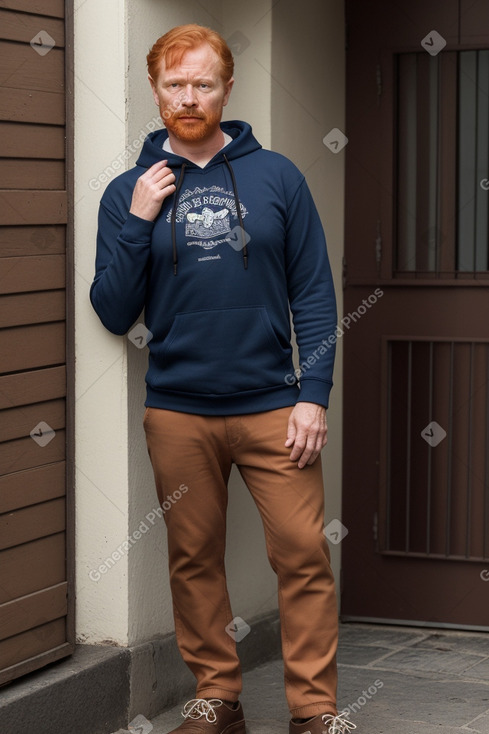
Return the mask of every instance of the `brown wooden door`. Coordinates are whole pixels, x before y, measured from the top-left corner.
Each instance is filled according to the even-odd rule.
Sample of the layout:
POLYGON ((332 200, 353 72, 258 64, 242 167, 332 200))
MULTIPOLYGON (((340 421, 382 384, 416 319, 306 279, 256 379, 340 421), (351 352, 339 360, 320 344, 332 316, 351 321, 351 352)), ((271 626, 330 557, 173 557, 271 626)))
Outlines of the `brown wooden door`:
POLYGON ((67 655, 74 651, 74 599, 73 566, 74 558, 72 412, 72 256, 67 191, 70 185, 71 137, 71 97, 67 105, 66 83, 65 28, 71 40, 71 20, 66 18, 63 0, 1 0, 0 8, 0 684, 67 655))
POLYGON ((347 99, 345 291, 344 348, 344 454, 343 523, 349 531, 343 541, 342 615, 346 619, 386 620, 489 628, 489 34, 489 3, 470 0, 415 0, 401 2, 347 0, 347 99))

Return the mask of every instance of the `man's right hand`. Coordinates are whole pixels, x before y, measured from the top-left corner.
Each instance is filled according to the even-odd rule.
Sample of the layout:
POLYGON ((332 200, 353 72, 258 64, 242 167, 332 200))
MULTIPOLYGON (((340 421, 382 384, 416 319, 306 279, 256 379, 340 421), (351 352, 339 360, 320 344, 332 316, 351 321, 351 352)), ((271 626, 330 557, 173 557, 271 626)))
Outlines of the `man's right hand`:
POLYGON ((154 221, 159 213, 165 199, 175 191, 175 176, 169 167, 167 167, 167 160, 162 160, 153 165, 143 174, 137 180, 134 190, 130 209, 130 213, 143 219, 150 221, 154 221))

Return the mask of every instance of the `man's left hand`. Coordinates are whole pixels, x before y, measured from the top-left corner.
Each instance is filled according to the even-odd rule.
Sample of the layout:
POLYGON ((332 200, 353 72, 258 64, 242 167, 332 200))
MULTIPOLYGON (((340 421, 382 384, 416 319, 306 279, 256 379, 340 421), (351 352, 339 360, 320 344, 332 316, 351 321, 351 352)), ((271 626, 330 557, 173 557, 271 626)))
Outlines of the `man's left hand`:
POLYGON ((298 402, 291 413, 288 424, 287 439, 285 443, 286 447, 293 447, 290 456, 291 461, 298 461, 298 468, 302 469, 307 465, 312 465, 319 455, 321 450, 327 444, 327 431, 326 408, 317 404, 306 402, 298 402))

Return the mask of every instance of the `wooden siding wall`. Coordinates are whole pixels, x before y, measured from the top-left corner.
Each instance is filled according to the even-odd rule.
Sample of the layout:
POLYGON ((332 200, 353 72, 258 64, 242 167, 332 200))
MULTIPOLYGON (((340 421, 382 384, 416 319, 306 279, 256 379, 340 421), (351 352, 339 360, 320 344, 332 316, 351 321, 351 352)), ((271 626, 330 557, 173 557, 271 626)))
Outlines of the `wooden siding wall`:
MULTIPOLYGON (((66 90, 65 25, 65 3, 61 0, 0 0, 0 684, 69 654, 74 650, 73 553, 73 525, 70 514, 71 473, 66 428, 70 431, 69 381, 66 318, 71 292, 67 181, 67 135, 66 90)), ((67 14, 72 14, 71 5, 67 3, 67 14)))

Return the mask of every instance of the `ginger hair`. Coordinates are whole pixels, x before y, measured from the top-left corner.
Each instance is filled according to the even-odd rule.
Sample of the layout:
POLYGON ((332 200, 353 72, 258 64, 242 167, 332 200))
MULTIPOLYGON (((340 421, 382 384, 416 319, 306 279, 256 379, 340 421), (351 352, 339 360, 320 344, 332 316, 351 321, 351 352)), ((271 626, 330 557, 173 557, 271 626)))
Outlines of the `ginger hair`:
POLYGON ((225 40, 215 30, 196 24, 188 24, 175 27, 159 38, 154 44, 147 56, 148 72, 152 79, 156 82, 160 68, 161 62, 164 61, 166 68, 171 68, 180 63, 185 52, 206 43, 215 51, 221 61, 221 76, 225 83, 232 79, 234 68, 234 60, 231 52, 225 40))

